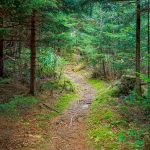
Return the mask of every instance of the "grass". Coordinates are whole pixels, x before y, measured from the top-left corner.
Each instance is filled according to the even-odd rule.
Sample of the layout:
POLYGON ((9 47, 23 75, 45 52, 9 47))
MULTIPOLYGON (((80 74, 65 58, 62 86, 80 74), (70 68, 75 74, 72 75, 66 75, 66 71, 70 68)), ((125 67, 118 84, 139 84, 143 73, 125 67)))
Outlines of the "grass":
POLYGON ((147 131, 148 130, 143 131, 143 125, 141 125, 133 120, 134 121, 129 121, 128 118, 123 115, 128 113, 128 109, 124 106, 122 105, 112 96, 115 91, 115 89, 111 88, 108 84, 102 81, 93 79, 90 79, 89 82, 97 91, 97 95, 95 100, 91 106, 90 110, 90 114, 87 120, 88 127, 88 131, 87 131, 89 139, 89 143, 91 143, 98 150, 102 149, 115 150, 130 149, 135 150, 142 149, 144 144, 144 135, 147 131))
POLYGON ((32 106, 38 103, 40 101, 35 98, 31 96, 27 96, 19 95, 16 96, 15 96, 9 100, 9 102, 4 104, 0 104, 0 113, 1 115, 5 115, 13 117, 17 117, 22 111, 26 111, 27 109, 32 108, 32 106))
POLYGON ((73 92, 75 91, 74 86, 75 88, 75 84, 66 77, 64 76, 61 80, 49 81, 47 81, 41 84, 40 89, 43 90, 58 90, 56 91, 60 90, 58 91, 65 91, 63 90, 73 92))
POLYGON ((12 81, 11 80, 10 78, 0 78, 0 84, 8 84, 12 81))
POLYGON ((77 98, 77 95, 74 93, 68 93, 66 94, 65 94, 61 96, 60 97, 56 103, 55 103, 53 107, 55 108, 60 112, 61 112, 66 108, 69 106, 70 102, 76 98, 77 98))
MULTIPOLYGON (((33 108, 31 107, 39 102, 41 102, 36 98, 31 96, 17 95, 9 99, 7 103, 1 104, 0 105, 0 115, 10 116, 11 117, 15 117, 19 116, 19 114, 23 111, 27 111, 27 109, 33 108)), ((60 112, 61 112, 69 105, 70 101, 76 98, 76 95, 73 89, 74 87, 73 82, 72 84, 70 80, 65 79, 65 84, 64 90, 68 90, 65 94, 61 95, 54 105, 52 107, 60 112)), ((48 81, 48 82, 42 84, 41 88, 44 90, 47 89, 57 89, 60 87, 59 91, 61 89, 62 89, 64 82, 64 81, 62 81, 58 83, 48 81)), ((41 116, 44 120, 44 118, 47 120, 52 118, 58 114, 59 113, 53 112, 48 113, 50 114, 45 114, 41 116)), ((1 79, 0 77, 0 84, 6 84, 10 82, 10 80, 8 79, 1 79)), ((39 115, 38 117, 40 117, 39 115)))
POLYGON ((52 108, 58 111, 59 112, 55 112, 55 111, 44 114, 37 115, 36 118, 41 119, 47 121, 49 121, 54 117, 58 115, 69 106, 70 102, 77 98, 77 95, 75 93, 71 92, 67 93, 66 93, 60 96, 56 102, 51 106, 52 108))
POLYGON ((69 106, 70 102, 77 98, 76 89, 77 91, 77 85, 75 84, 65 76, 64 75, 62 79, 57 81, 58 80, 51 82, 53 81, 48 81, 44 83, 41 84, 41 90, 56 90, 64 94, 60 94, 60 95, 54 104, 51 106, 49 106, 55 110, 56 110, 59 112, 53 111, 46 113, 36 115, 36 118, 40 120, 50 121, 53 118, 58 115, 69 106))

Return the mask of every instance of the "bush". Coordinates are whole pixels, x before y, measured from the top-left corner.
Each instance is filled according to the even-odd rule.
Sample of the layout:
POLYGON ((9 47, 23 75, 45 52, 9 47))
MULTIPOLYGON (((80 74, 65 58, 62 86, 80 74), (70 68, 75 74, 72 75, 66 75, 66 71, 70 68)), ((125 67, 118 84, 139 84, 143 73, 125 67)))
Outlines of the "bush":
POLYGON ((118 91, 119 92, 117 92, 119 96, 120 94, 123 95, 121 94, 125 95, 129 95, 130 91, 132 91, 134 89, 135 85, 135 81, 136 81, 134 76, 124 75, 123 75, 121 79, 121 80, 114 84, 116 85, 113 86, 117 87, 118 91))
POLYGON ((38 72, 38 77, 44 77, 59 78, 61 76, 63 67, 65 63, 65 61, 61 58, 55 54, 54 54, 52 50, 50 49, 45 50, 41 49, 39 52, 38 59, 37 58, 38 67, 37 74, 38 72))
POLYGON ((12 98, 11 98, 9 102, 4 104, 0 104, 0 114, 3 115, 14 116, 14 117, 19 115, 19 113, 26 110, 30 108, 37 103, 38 103, 38 100, 33 97, 29 96, 17 95, 19 96, 16 96, 12 98))

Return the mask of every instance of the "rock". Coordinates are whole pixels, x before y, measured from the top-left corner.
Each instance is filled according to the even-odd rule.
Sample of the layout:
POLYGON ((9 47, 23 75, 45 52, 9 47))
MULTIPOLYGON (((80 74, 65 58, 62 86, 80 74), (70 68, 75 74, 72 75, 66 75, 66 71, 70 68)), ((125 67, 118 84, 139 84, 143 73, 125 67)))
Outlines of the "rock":
POLYGON ((83 106, 82 104, 82 109, 88 109, 89 107, 89 105, 88 104, 84 104, 83 106))
POLYGON ((124 75, 120 78, 122 79, 116 83, 115 83, 114 87, 115 85, 118 89, 117 95, 123 94, 124 95, 129 95, 130 91, 132 91, 134 89, 136 81, 136 77, 134 76, 124 75))
POLYGON ((76 120, 80 123, 83 122, 83 118, 81 117, 80 117, 76 120))

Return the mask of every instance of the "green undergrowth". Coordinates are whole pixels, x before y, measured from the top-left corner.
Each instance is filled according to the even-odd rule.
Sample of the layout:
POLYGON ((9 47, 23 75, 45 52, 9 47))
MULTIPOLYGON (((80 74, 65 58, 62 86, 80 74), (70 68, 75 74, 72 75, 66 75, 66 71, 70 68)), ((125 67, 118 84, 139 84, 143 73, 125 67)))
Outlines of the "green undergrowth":
POLYGON ((93 145, 94 145, 97 150, 105 149, 110 150, 119 150, 126 149, 135 150, 142 149, 144 144, 144 135, 147 134, 148 130, 144 125, 134 120, 130 121, 126 114, 128 113, 128 108, 125 106, 120 104, 117 99, 113 97, 115 90, 116 89, 111 88, 108 84, 102 81, 93 79, 90 79, 89 82, 97 91, 97 95, 95 100, 92 105, 91 105, 89 118, 87 119, 88 125, 88 135, 90 140, 88 141, 93 145))
POLYGON ((50 80, 45 82, 41 84, 40 89, 40 90, 44 91, 42 90, 55 90, 63 92, 63 91, 67 91, 74 92, 75 90, 75 84, 70 81, 67 77, 63 77, 62 79, 53 81, 50 80))
POLYGON ((65 109, 68 107, 71 101, 77 98, 77 85, 75 84, 66 77, 62 77, 64 78, 58 81, 53 81, 55 82, 50 81, 46 82, 41 85, 41 89, 44 90, 56 90, 60 92, 60 96, 58 98, 55 103, 50 106, 51 107, 53 111, 49 112, 49 113, 37 115, 37 118, 46 120, 46 121, 50 120, 54 117, 58 115, 65 109))
POLYGON ((60 112, 61 112, 66 108, 69 106, 70 102, 76 98, 77 98, 77 95, 76 94, 72 92, 73 93, 67 93, 61 96, 60 97, 56 103, 55 103, 53 107, 55 108, 60 112))
POLYGON ((0 104, 0 115, 6 115, 11 117, 15 117, 19 116, 20 113, 24 111, 24 112, 31 108, 33 108, 31 107, 39 102, 39 100, 31 96, 18 95, 16 96, 15 96, 9 100, 9 102, 4 104, 0 104))
POLYGON ((1 78, 0 76, 0 84, 7 84, 11 83, 11 80, 13 79, 7 78, 1 78))
POLYGON ((54 117, 58 115, 62 112, 69 106, 70 102, 76 99, 77 98, 77 94, 73 92, 68 92, 66 93, 61 95, 58 99, 58 100, 50 107, 54 110, 48 113, 37 115, 36 118, 42 120, 40 119, 47 121, 49 121, 54 117))

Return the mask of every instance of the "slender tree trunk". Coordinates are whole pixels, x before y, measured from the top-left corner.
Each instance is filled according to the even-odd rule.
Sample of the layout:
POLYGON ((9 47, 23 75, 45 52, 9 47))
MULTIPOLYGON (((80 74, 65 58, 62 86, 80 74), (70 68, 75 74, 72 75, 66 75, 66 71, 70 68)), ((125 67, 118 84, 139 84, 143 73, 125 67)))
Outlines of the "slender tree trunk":
POLYGON ((107 80, 108 80, 108 78, 106 70, 105 60, 102 61, 103 67, 104 79, 107 80))
MULTIPOLYGON (((104 58, 102 61, 102 65, 104 77, 105 80, 109 80, 108 79, 106 68, 106 64, 104 59, 106 58, 104 58)), ((103 27, 101 27, 100 38, 100 50, 103 54, 103 44, 102 46, 103 34, 102 33, 103 27)), ((101 23, 102 23, 102 22, 101 21, 101 23)))
POLYGON ((22 43, 22 41, 19 41, 18 48, 18 58, 22 57, 21 56, 22 43))
MULTIPOLYGON (((22 57, 21 56, 22 43, 21 38, 22 38, 21 33, 22 29, 20 25, 19 29, 19 38, 20 40, 18 46, 18 58, 22 57)), ((20 22, 18 23, 20 24, 20 22)))
MULTIPOLYGON (((102 44, 103 38, 103 13, 101 8, 100 9, 100 52, 103 53, 103 42, 102 44)), ((102 65, 104 77, 105 80, 109 80, 108 79, 106 68, 106 64, 104 58, 102 61, 102 65)), ((101 7, 101 5, 99 6, 101 7)))
MULTIPOLYGON (((107 76, 105 62, 104 58, 102 61, 103 70, 104 78, 106 81, 108 79, 107 76)), ((102 42, 103 38, 102 31, 103 30, 101 25, 100 39, 100 52, 104 53, 103 52, 103 47, 102 42)), ((102 23, 102 22, 101 21, 101 23, 102 23)))
POLYGON ((3 77, 3 68, 4 70, 3 64, 4 66, 3 61, 3 39, 1 39, 0 42, 0 77, 3 77))
MULTIPOLYGON (((4 43, 3 36, 1 36, 0 39, 0 77, 3 77, 3 71, 4 67, 3 60, 3 55, 4 43)), ((3 19, 1 22, 1 29, 3 26, 3 19)))
POLYGON ((89 13, 90 17, 92 17, 93 9, 92 2, 90 2, 89 5, 89 13))
POLYGON ((136 0, 136 89, 137 97, 140 96, 141 96, 141 81, 140 77, 141 67, 141 59, 140 44, 140 25, 141 27, 140 23, 141 25, 140 9, 140 0, 136 0))
MULTIPOLYGON (((148 78, 150 78, 150 9, 149 11, 150 0, 148 0, 148 78)), ((150 101, 150 83, 148 83, 148 98, 150 101)))
POLYGON ((35 10, 33 10, 31 18, 31 39, 30 43, 31 41, 30 46, 31 51, 30 62, 31 67, 30 70, 31 68, 30 77, 30 93, 33 95, 35 95, 35 81, 36 83, 35 78, 36 64, 36 41, 35 37, 36 38, 35 23, 35 10))

